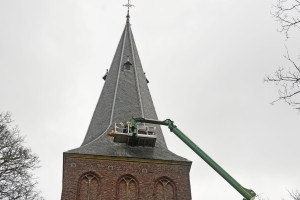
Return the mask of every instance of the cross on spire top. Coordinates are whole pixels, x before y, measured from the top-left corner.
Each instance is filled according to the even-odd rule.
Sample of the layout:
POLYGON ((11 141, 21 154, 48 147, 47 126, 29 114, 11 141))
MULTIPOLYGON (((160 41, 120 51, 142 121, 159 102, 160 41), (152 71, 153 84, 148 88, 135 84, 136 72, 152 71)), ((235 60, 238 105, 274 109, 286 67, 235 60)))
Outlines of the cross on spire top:
POLYGON ((129 9, 135 5, 131 4, 131 0, 128 0, 128 3, 122 6, 128 7, 127 8, 127 16, 125 16, 129 19, 130 18, 129 11, 131 10, 129 9))

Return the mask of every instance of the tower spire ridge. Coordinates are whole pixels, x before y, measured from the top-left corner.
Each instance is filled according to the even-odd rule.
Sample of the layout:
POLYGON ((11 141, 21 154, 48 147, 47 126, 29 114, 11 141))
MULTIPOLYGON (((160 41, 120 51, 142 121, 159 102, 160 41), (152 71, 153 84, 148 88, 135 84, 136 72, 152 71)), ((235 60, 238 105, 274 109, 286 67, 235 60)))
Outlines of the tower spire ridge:
POLYGON ((130 15, 130 8, 134 6, 135 5, 131 4, 131 0, 128 0, 128 3, 122 6, 128 7, 127 8, 127 16, 126 14, 127 21, 129 21, 130 15))
MULTIPOLYGON (((139 146, 133 149, 129 146, 125 144, 115 142, 111 137, 105 133, 115 129, 117 123, 130 121, 133 116, 152 119, 158 119, 149 89, 147 84, 148 82, 144 72, 134 39, 131 27, 128 18, 125 26, 110 67, 107 74, 104 76, 105 82, 85 137, 81 146, 75 149, 68 151, 68 153, 73 153, 88 154, 106 156, 115 156, 126 157, 145 158, 163 160, 186 161, 188 160, 175 154, 168 150, 161 128, 157 125, 155 125, 156 142, 154 147, 150 149, 139 146)), ((129 7, 131 5, 129 1, 129 7)))
POLYGON ((129 0, 126 0, 127 14, 124 28, 109 69, 103 78, 105 82, 85 136, 81 146, 63 153, 63 186, 61 200, 88 199, 129 199, 170 199, 191 200, 189 174, 191 166, 191 161, 177 155, 169 150, 166 144, 163 133, 160 126, 154 124, 150 127, 146 124, 140 124, 137 133, 142 136, 137 141, 138 146, 130 146, 127 135, 131 134, 130 129, 130 122, 132 117, 153 119, 158 120, 148 85, 148 81, 144 72, 135 42, 130 23, 130 8, 133 7, 129 0), (107 133, 113 130, 121 134, 119 138, 112 138, 107 133))

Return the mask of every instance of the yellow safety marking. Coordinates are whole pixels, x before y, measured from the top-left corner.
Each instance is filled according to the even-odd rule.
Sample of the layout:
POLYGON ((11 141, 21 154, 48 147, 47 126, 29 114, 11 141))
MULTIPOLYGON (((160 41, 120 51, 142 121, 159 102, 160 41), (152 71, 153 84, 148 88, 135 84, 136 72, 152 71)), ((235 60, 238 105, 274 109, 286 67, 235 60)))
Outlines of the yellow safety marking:
POLYGON ((247 192, 242 186, 240 186, 251 198, 253 196, 247 192))

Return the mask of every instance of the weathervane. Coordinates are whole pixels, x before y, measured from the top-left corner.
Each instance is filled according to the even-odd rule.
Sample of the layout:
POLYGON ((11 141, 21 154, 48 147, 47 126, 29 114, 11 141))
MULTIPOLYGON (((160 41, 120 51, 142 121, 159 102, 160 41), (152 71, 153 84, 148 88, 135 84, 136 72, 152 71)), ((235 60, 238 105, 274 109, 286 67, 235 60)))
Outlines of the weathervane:
POLYGON ((128 7, 127 8, 127 16, 125 17, 130 18, 129 12, 130 8, 134 6, 133 3, 132 5, 130 0, 128 0, 128 3, 122 6, 128 7))

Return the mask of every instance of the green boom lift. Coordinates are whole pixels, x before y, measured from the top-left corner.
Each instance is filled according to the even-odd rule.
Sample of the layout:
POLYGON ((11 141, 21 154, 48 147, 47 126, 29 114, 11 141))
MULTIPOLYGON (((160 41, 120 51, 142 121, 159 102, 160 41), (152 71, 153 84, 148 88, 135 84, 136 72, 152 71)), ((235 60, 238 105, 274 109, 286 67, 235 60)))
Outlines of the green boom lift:
POLYGON ((174 122, 169 119, 163 120, 165 121, 160 121, 151 119, 139 118, 132 118, 131 122, 132 140, 131 145, 135 145, 135 140, 137 143, 137 124, 138 122, 143 123, 162 125, 168 126, 171 132, 175 133, 183 142, 187 145, 197 154, 209 165, 220 175, 233 187, 247 200, 254 200, 256 196, 256 194, 253 190, 249 189, 247 189, 242 186, 221 167, 202 150, 192 141, 181 131, 174 124, 174 122))

